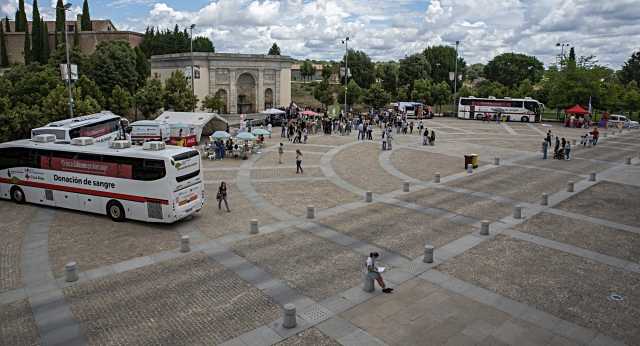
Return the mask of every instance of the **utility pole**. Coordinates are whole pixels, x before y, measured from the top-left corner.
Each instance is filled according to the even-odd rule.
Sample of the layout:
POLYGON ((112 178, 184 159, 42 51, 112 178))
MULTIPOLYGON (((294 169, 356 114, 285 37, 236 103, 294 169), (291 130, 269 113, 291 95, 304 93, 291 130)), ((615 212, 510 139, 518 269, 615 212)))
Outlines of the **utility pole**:
MULTIPOLYGON (((190 41, 191 61, 191 79, 192 95, 195 100, 195 80, 194 67, 193 46, 193 29, 195 28, 195 24, 191 24, 190 29, 190 41)), ((193 112, 195 112, 195 110, 196 104, 194 104, 193 112)))
MULTIPOLYGON (((66 62, 67 68, 67 83, 69 98, 69 105, 68 103, 69 114, 72 119, 74 115, 73 104, 73 97, 71 85, 72 81, 71 76, 71 69, 69 49, 68 40, 68 31, 66 21, 66 12, 69 11, 72 5, 71 3, 66 3, 63 8, 65 12, 65 23, 64 27, 65 35, 66 62)), ((75 30, 78 30, 77 26, 75 30)))
POLYGON ((454 114, 454 116, 457 116, 456 105, 457 84, 458 76, 458 49, 460 41, 456 41, 455 55, 455 59, 454 66, 455 64, 454 71, 454 87, 453 102, 453 106, 452 111, 454 114))
POLYGON ((347 102, 348 82, 348 77, 349 73, 348 66, 348 45, 349 37, 347 36, 344 41, 342 41, 345 45, 345 86, 344 107, 344 115, 346 119, 348 109, 347 108, 347 102))

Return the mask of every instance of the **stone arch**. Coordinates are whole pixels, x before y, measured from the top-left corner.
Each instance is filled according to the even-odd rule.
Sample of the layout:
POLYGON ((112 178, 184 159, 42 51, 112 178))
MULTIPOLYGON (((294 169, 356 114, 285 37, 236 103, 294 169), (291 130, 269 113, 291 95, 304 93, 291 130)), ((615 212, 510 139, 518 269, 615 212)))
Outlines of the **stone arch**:
POLYGON ((238 77, 236 85, 237 95, 237 112, 240 114, 255 113, 257 108, 256 98, 257 92, 256 87, 256 80, 251 73, 245 72, 247 73, 243 73, 238 77))
POLYGON ((224 89, 219 89, 215 94, 215 96, 220 98, 223 102, 223 106, 220 110, 221 113, 224 114, 228 114, 228 103, 229 105, 228 98, 228 94, 226 90, 224 89))
POLYGON ((273 91, 271 88, 267 88, 264 92, 264 110, 275 107, 274 106, 273 95, 273 91))

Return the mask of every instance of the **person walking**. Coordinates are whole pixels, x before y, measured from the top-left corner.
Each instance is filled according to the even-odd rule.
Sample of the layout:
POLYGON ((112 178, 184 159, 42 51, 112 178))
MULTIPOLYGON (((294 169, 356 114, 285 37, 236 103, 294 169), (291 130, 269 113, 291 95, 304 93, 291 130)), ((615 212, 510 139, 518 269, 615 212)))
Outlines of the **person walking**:
POLYGON ((436 145, 435 144, 435 130, 432 130, 431 133, 429 140, 429 144, 432 146, 436 145))
POLYGON ((303 155, 299 149, 296 149, 296 174, 303 174, 302 162, 303 156, 303 155))
POLYGON ((568 141, 566 142, 565 151, 565 160, 570 160, 571 145, 570 141, 568 141))
POLYGON ((546 138, 545 138, 542 143, 542 146, 543 160, 547 160, 548 156, 547 152, 548 152, 549 143, 548 142, 546 138))
POLYGON ((271 134, 273 127, 271 123, 269 122, 267 126, 267 130, 269 133, 269 138, 273 138, 271 136, 271 134))
POLYGON ((378 268, 376 265, 376 259, 379 258, 379 253, 373 251, 366 260, 367 274, 370 279, 376 280, 382 289, 382 292, 387 293, 391 293, 393 290, 393 288, 388 288, 385 283, 380 272, 384 271, 384 268, 378 268))
POLYGON ((424 130, 423 136, 422 145, 425 146, 428 144, 429 140, 429 132, 428 128, 424 130))
POLYGON ((560 146, 560 142, 559 137, 556 136, 556 139, 554 149, 554 158, 556 159, 558 158, 558 154, 560 146))
POLYGON ((284 152, 284 148, 283 143, 280 143, 278 149, 278 163, 280 164, 284 163, 282 161, 282 159, 284 152))
POLYGON ((219 210, 221 210, 221 205, 223 201, 225 205, 227 212, 231 212, 227 201, 227 197, 228 195, 226 183, 224 181, 220 184, 217 196, 219 210))

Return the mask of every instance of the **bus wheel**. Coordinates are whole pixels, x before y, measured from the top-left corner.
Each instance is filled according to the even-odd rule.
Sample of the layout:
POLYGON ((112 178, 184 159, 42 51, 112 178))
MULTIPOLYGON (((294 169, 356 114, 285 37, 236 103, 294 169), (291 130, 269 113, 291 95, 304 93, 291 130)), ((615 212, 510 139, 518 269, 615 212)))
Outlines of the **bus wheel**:
POLYGON ((521 122, 529 122, 529 118, 527 116, 523 116, 521 119, 521 122))
POLYGON ((24 193, 22 189, 16 186, 15 186, 10 189, 11 200, 19 204, 24 204, 26 201, 24 193))
POLYGON ((124 220, 125 218, 125 211, 123 207, 118 201, 113 200, 107 203, 107 215, 114 221, 119 222, 124 220))

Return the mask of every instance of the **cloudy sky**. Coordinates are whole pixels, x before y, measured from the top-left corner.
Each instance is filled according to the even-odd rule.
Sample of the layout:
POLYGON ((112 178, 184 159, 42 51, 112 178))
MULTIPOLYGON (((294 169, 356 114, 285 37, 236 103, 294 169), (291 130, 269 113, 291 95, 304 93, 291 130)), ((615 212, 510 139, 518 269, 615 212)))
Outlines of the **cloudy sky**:
MULTIPOLYGON (((454 45, 456 40, 461 40, 460 53, 469 63, 486 62, 499 53, 514 52, 535 55, 546 64, 553 64, 561 50, 555 43, 567 42, 576 48, 577 55, 596 55, 601 64, 618 69, 633 52, 640 49, 640 0, 395 0, 155 0, 90 0, 92 18, 110 18, 120 30, 144 31, 146 26, 173 27, 176 23, 185 26, 195 22, 197 35, 205 35, 212 39, 219 52, 266 53, 273 42, 277 42, 284 54, 299 58, 339 60, 344 49, 341 40, 346 36, 350 36, 350 47, 363 50, 376 60, 398 59, 420 51, 429 45, 454 45)), ((13 17, 17 0, 0 0, 0 11, 13 17)), ((55 0, 40 0, 40 7, 45 16, 52 17, 55 0)), ((80 12, 81 0, 75 0, 75 11, 80 12)))

